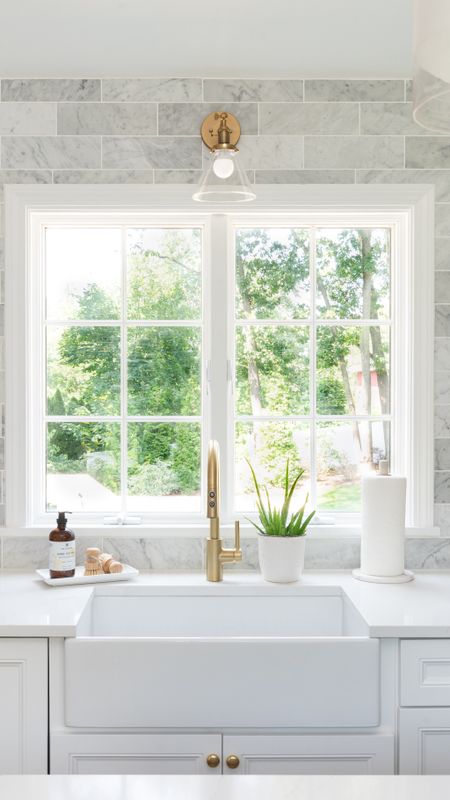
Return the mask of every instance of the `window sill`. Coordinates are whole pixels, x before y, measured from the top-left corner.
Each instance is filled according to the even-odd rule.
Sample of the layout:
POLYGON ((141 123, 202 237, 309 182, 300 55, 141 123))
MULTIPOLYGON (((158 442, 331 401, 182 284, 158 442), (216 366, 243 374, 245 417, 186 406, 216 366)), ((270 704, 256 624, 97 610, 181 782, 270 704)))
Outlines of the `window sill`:
MULTIPOLYGON (((100 525, 88 524, 75 526, 75 535, 81 538, 92 537, 107 537, 133 539, 146 538, 150 539, 173 538, 207 538, 209 530, 209 523, 171 524, 115 525, 100 525)), ((361 539, 361 526, 354 524, 341 524, 339 525, 322 525, 310 526, 307 536, 317 539, 361 539)), ((10 527, 0 528, 0 535, 6 536, 29 537, 41 537, 49 534, 49 526, 42 525, 18 528, 10 527)), ((435 538, 441 536, 439 527, 430 526, 426 528, 418 528, 410 527, 406 529, 406 538, 435 538)), ((246 524, 241 524, 241 539, 256 539, 257 534, 253 526, 246 524)), ((234 524, 224 523, 221 527, 223 538, 234 538, 234 524)))

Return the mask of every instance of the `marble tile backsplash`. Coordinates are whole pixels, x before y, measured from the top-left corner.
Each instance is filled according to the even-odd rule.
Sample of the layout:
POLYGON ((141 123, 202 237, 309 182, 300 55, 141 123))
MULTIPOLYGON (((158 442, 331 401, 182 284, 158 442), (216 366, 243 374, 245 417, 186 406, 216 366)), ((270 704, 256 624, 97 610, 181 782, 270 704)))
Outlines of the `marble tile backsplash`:
MULTIPOLYGON (((436 189, 435 446, 435 523, 444 539, 410 539, 406 547, 409 567, 450 567, 450 136, 431 135, 412 122, 412 81, 396 80, 313 80, 293 79, 111 78, 93 78, 63 79, 0 79, 0 526, 4 525, 5 507, 4 480, 4 425, 3 312, 4 293, 3 186, 7 184, 142 183, 197 183, 205 155, 198 133, 203 116, 222 105, 239 117, 242 127, 241 152, 251 180, 257 184, 374 183, 432 183, 436 189)), ((121 557, 143 568, 195 568, 202 564, 201 540, 127 539, 104 540, 121 557)), ((323 540, 310 537, 307 548, 308 567, 352 567, 358 562, 358 543, 355 539, 323 540)), ((3 528, 0 564, 8 568, 46 564, 47 555, 46 539, 14 538, 3 528)), ((257 566, 255 540, 246 540, 243 568, 257 566)))
MULTIPOLYGON (((191 571, 200 570, 204 565, 204 540, 197 538, 163 538, 159 539, 108 537, 89 537, 77 536, 77 564, 83 563, 86 546, 97 546, 138 569, 161 571, 184 570, 191 571)), ((329 569, 352 569, 360 565, 360 543, 357 538, 321 539, 310 536, 306 542, 305 568, 318 570, 329 569)), ((2 559, 2 569, 27 569, 46 568, 48 564, 48 539, 44 537, 18 537, 4 536, 1 541, 2 559)), ((408 539, 406 545, 406 566, 411 569, 450 569, 450 538, 426 538, 408 539)), ((259 570, 257 544, 256 539, 242 539, 243 559, 241 563, 227 566, 227 570, 259 570)), ((225 546, 233 546, 231 541, 225 541, 225 546)))

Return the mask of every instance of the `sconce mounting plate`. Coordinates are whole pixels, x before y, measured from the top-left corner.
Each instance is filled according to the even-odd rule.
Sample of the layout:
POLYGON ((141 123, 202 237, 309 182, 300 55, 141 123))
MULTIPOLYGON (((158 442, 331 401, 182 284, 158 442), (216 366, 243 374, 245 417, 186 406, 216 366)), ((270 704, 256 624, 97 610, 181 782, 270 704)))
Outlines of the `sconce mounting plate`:
POLYGON ((240 136, 240 125, 238 121, 233 115, 228 112, 219 111, 209 114, 203 121, 201 127, 201 136, 203 141, 208 148, 211 149, 218 143, 218 132, 221 121, 221 114, 227 113, 226 123, 231 130, 230 137, 230 145, 235 146, 239 140, 240 136))

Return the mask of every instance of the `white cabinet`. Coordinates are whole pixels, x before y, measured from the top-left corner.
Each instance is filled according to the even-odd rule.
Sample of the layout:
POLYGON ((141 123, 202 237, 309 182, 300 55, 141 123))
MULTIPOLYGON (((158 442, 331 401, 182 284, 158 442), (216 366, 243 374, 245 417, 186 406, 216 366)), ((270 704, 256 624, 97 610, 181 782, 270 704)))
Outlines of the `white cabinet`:
POLYGON ((401 706, 450 706, 450 639, 416 640, 405 640, 401 642, 401 706))
POLYGON ((56 734, 51 736, 50 774, 217 774, 221 772, 222 736, 214 734, 197 735, 181 734, 89 734, 56 734), (207 756, 215 753, 220 759, 220 763, 214 768, 208 766, 207 756))
POLYGON ((47 774, 48 724, 47 668, 48 652, 47 639, 0 638, 0 774, 47 774))
POLYGON ((353 774, 394 774, 394 735, 329 735, 283 735, 223 736, 223 772, 227 774, 353 774), (237 756, 239 764, 235 767, 236 759, 231 760, 232 768, 227 766, 227 760, 231 756, 237 756))
POLYGON ((450 773, 450 708, 409 708, 400 710, 399 729, 399 774, 431 775, 436 774, 446 775, 450 773))

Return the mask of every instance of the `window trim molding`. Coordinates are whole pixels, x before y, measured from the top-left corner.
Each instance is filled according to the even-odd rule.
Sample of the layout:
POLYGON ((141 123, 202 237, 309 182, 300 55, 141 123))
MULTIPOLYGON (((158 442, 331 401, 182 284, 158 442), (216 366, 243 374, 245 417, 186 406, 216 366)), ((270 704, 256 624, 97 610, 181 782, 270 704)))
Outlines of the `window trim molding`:
MULTIPOLYGON (((29 291, 27 265, 31 250, 38 245, 28 235, 32 214, 42 212, 76 212, 141 213, 147 211, 154 213, 209 214, 231 213, 235 216, 265 212, 272 216, 281 213, 334 213, 354 211, 355 215, 374 211, 395 217, 402 228, 402 252, 409 267, 406 296, 394 298, 397 313, 403 313, 402 333, 405 346, 410 337, 409 357, 402 366, 410 386, 415 386, 415 400, 405 418, 403 435, 410 445, 402 464, 394 465, 397 470, 406 471, 411 486, 408 519, 415 519, 414 535, 437 535, 432 523, 434 464, 433 427, 433 361, 430 357, 434 326, 434 280, 429 279, 434 273, 434 186, 418 185, 296 185, 259 186, 257 199, 249 207, 221 204, 199 204, 191 199, 192 187, 188 185, 153 186, 133 185, 38 185, 10 185, 5 187, 6 235, 5 299, 6 385, 6 526, 8 530, 28 532, 40 530, 27 519, 23 500, 30 489, 25 472, 26 428, 31 402, 27 399, 26 350, 26 331, 21 314, 17 312, 17 299, 29 291)), ((163 524, 130 526, 128 535, 161 535, 161 531, 178 529, 173 519, 167 526, 163 524)), ((196 528, 191 521, 186 527, 187 535, 204 535, 203 525, 196 528)), ((332 536, 331 528, 314 528, 314 535, 332 536)), ((86 526, 86 533, 89 528, 106 532, 106 527, 86 526)), ((357 529, 349 527, 349 536, 357 535, 357 529)), ((122 535, 125 525, 113 528, 122 535)), ((212 259, 220 256, 217 247, 212 259)), ((212 425, 215 430, 213 409, 212 425)), ((339 536, 343 527, 338 525, 339 536)))

